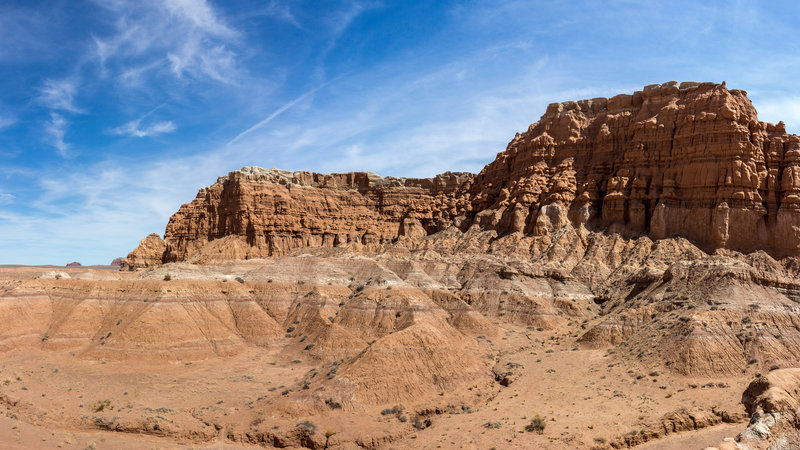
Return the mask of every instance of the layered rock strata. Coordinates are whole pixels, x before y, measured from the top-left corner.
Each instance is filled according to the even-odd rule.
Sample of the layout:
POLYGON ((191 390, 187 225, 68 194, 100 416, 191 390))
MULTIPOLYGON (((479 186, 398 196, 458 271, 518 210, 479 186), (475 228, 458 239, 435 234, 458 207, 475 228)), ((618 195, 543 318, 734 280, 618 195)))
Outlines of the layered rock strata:
POLYGON ((643 91, 606 98, 551 104, 540 120, 515 137, 504 151, 476 177, 467 192, 475 219, 483 227, 491 227, 501 231, 541 235, 570 223, 636 234, 647 234, 656 239, 681 235, 708 252, 722 247, 747 252, 763 248, 778 256, 798 255, 800 208, 800 137, 787 134, 783 123, 773 125, 758 121, 755 109, 743 90, 728 90, 724 84, 671 82, 644 87, 643 91))
POLYGON ((424 237, 455 226, 462 231, 472 228, 497 233, 483 243, 485 251, 496 237, 512 234, 549 239, 531 244, 531 253, 547 244, 565 228, 617 232, 630 237, 645 235, 658 239, 681 235, 708 253, 720 247, 745 252, 762 249, 776 257, 800 255, 800 137, 786 133, 783 123, 773 125, 758 121, 757 112, 743 90, 728 90, 724 83, 669 82, 613 97, 551 104, 540 120, 518 135, 479 174, 445 173, 429 179, 383 178, 370 173, 322 174, 247 167, 222 177, 171 217, 162 243, 150 237, 125 261, 128 268, 146 267, 160 262, 241 259, 286 254, 298 248, 343 246, 375 250, 398 241, 414 247, 424 237))
POLYGON ((200 190, 194 201, 181 207, 170 219, 165 235, 163 248, 151 237, 127 258, 127 266, 148 267, 154 259, 169 262, 191 259, 212 241, 231 236, 236 238, 206 250, 223 255, 220 259, 239 259, 282 255, 301 247, 333 247, 351 244, 373 246, 388 243, 402 236, 418 238, 437 231, 451 222, 457 211, 464 209, 466 202, 455 195, 461 185, 473 177, 469 173, 445 173, 429 179, 383 178, 371 173, 321 174, 246 167, 220 178, 214 185, 200 190))

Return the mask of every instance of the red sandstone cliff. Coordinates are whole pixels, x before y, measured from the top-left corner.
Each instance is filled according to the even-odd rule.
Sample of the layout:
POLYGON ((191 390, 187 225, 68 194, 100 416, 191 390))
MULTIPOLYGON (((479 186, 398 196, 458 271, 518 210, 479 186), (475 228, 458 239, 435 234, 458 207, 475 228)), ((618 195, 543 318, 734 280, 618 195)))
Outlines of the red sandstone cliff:
POLYGON ((133 267, 147 267, 157 260, 165 262, 185 260, 197 255, 203 249, 230 259, 239 259, 282 255, 301 247, 332 247, 355 243, 368 246, 388 243, 402 236, 418 238, 437 231, 449 225, 457 212, 464 209, 466 202, 456 194, 463 183, 472 178, 472 174, 447 172, 428 179, 380 177, 371 173, 321 174, 246 167, 220 178, 214 185, 200 190, 194 201, 184 205, 170 219, 162 246, 157 235, 151 235, 127 258, 127 265, 133 267), (212 242, 227 237, 225 241, 212 242))
POLYGON ((610 99, 602 98, 550 105, 541 120, 514 138, 507 148, 476 177, 469 191, 472 208, 481 226, 537 234, 570 222, 647 235, 657 239, 681 235, 708 251, 725 247, 745 252, 764 248, 779 256, 799 254, 800 196, 800 138, 786 133, 783 124, 773 125, 758 121, 756 112, 743 90, 728 90, 724 84, 672 82, 648 86, 632 95, 622 94, 610 99))
POLYGON ((511 141, 506 150, 478 174, 446 173, 430 179, 381 178, 371 173, 325 174, 246 168, 229 174, 201 191, 193 202, 182 206, 170 220, 162 243, 148 236, 147 248, 138 248, 126 259, 128 267, 144 267, 160 261, 203 260, 204 254, 233 259, 282 255, 298 248, 358 245, 376 249, 405 236, 414 240, 455 225, 462 230, 494 230, 500 235, 515 233, 530 236, 547 236, 564 227, 662 238, 682 235, 705 250, 728 248, 746 252, 763 249, 776 256, 800 255, 800 137, 786 133, 783 125, 761 123, 744 90, 728 90, 724 84, 671 82, 615 97, 551 104, 541 119, 511 141))

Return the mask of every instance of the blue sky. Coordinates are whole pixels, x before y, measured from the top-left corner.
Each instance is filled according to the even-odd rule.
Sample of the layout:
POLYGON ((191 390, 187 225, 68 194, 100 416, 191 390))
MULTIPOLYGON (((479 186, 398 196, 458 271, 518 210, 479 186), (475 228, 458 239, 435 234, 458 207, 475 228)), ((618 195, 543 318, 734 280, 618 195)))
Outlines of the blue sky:
POLYGON ((170 215, 218 177, 246 165, 324 172, 366 170, 392 176, 429 176, 448 170, 478 172, 518 132, 537 120, 549 102, 629 93, 647 84, 676 80, 727 81, 729 87, 747 90, 764 121, 785 121, 790 132, 800 132, 800 41, 795 24, 800 8, 795 2, 537 1, 314 1, 120 0, 2 1, 0 8, 0 263, 43 264, 104 264, 127 253, 149 232, 163 232, 170 215))

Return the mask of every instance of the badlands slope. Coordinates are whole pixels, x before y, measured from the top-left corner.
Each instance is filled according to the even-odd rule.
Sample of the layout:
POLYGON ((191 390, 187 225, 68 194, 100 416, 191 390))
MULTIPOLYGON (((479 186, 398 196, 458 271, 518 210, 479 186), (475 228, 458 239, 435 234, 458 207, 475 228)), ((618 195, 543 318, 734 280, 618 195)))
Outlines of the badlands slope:
POLYGON ((368 173, 328 174, 245 168, 222 177, 171 217, 164 236, 150 235, 126 258, 123 270, 0 267, 0 376, 0 448, 149 448, 162 446, 356 448, 702 448, 708 445, 791 448, 800 382, 794 371, 800 354, 800 214, 800 140, 779 125, 761 123, 745 92, 716 84, 670 82, 628 95, 551 105, 539 121, 518 136, 480 174, 448 173, 428 179, 384 178, 368 173))

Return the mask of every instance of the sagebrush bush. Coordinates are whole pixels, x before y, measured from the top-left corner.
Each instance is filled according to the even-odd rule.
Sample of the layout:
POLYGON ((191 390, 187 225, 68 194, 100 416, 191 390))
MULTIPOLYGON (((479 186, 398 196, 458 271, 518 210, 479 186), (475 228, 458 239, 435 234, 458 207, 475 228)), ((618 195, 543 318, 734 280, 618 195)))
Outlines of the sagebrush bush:
POLYGON ((545 418, 536 415, 529 424, 525 426, 525 431, 532 432, 536 432, 542 434, 546 426, 545 418))

